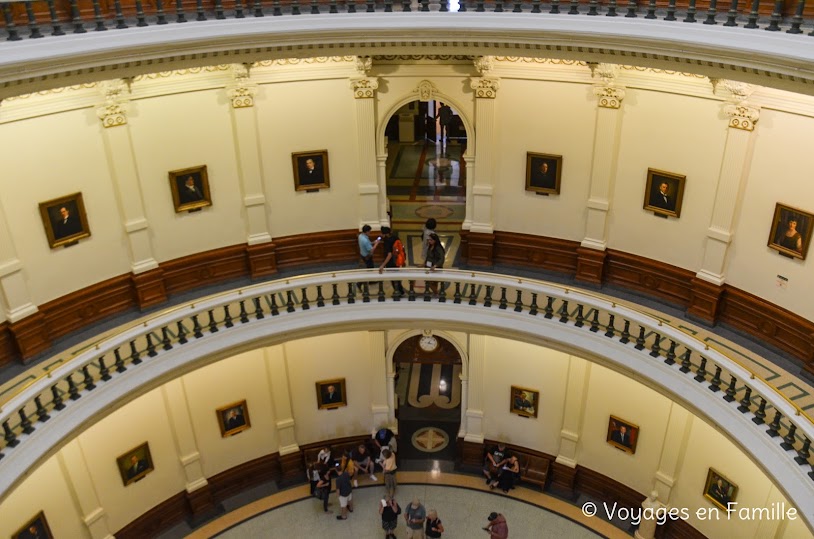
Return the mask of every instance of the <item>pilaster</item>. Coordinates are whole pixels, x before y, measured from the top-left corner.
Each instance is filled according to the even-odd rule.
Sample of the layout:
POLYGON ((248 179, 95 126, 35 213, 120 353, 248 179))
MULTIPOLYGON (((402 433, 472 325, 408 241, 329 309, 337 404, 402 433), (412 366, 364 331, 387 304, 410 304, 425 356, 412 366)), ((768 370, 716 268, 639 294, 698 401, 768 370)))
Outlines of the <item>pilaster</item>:
POLYGON ((16 250, 10 232, 10 228, 6 222, 4 209, 0 203, 0 307, 5 314, 7 320, 12 323, 38 312, 37 307, 32 303, 27 285, 22 272, 23 266, 17 256, 16 250))
POLYGON ((279 444, 279 452, 281 456, 299 452, 299 448, 295 435, 295 422, 292 412, 287 361, 284 344, 264 348, 264 359, 269 383, 271 390, 272 402, 274 409, 274 416, 277 421, 277 433, 279 444))
POLYGON ((390 417, 394 416, 395 396, 394 387, 392 394, 392 401, 390 382, 395 379, 388 376, 392 371, 392 362, 388 361, 386 353, 385 331, 369 331, 368 336, 370 360, 371 388, 370 387, 372 421, 371 430, 375 432, 381 425, 388 425, 390 417))
POLYGON ((497 159, 496 128, 496 106, 495 102, 500 84, 499 78, 490 74, 493 66, 492 56, 485 56, 474 59, 474 65, 480 76, 471 78, 470 84, 475 100, 475 154, 478 158, 477 173, 473 174, 471 169, 467 170, 472 185, 471 196, 472 200, 470 232, 474 233, 489 234, 493 233, 492 209, 493 203, 492 199, 495 170, 497 159))
POLYGON ((485 429, 483 407, 484 372, 485 352, 485 336, 469 334, 469 377, 468 392, 466 404, 466 432, 464 436, 465 441, 483 445, 485 429))
MULTIPOLYGON (((232 79, 226 87, 226 92, 229 99, 235 144, 235 152, 238 165, 238 178, 244 197, 243 203, 246 209, 247 235, 247 245, 252 246, 271 243, 263 186, 263 172, 261 164, 256 112, 253 101, 258 87, 251 80, 248 64, 231 64, 230 69, 232 79)), ((249 251, 250 260, 257 251, 249 251)), ((264 269, 269 269, 267 264, 264 269)))
POLYGON ((569 360, 566 388, 565 403, 563 411, 563 419, 560 437, 560 447, 556 459, 557 463, 575 469, 577 462, 577 447, 580 437, 583 413, 591 370, 591 364, 583 359, 570 355, 569 360))
POLYGON ((654 490, 658 492, 658 500, 669 500, 674 484, 686 451, 693 420, 693 416, 685 409, 677 404, 673 403, 670 409, 665 436, 659 463, 654 479, 655 486, 654 490))
POLYGON ((106 513, 100 502, 86 461, 78 438, 74 438, 63 447, 57 454, 57 460, 78 508, 81 517, 92 539, 112 539, 113 537, 108 525, 106 513))
POLYGON ((358 158, 359 200, 359 215, 360 225, 382 222, 382 218, 387 216, 380 213, 380 208, 384 207, 386 189, 384 183, 387 179, 378 173, 378 165, 375 141, 375 130, 376 126, 375 107, 376 91, 378 87, 378 79, 374 77, 368 77, 368 73, 372 67, 372 57, 356 57, 356 75, 350 78, 350 87, 353 93, 355 103, 356 121, 356 134, 358 158))

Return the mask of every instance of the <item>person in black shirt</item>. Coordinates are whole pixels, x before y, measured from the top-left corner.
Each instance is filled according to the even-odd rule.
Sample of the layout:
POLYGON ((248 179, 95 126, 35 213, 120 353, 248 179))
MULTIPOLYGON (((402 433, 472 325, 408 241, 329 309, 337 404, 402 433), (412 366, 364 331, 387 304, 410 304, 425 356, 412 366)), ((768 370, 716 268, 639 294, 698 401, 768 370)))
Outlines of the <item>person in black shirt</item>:
POLYGON ((382 519, 382 527, 385 531, 385 539, 395 539, 396 536, 394 532, 396 530, 398 522, 398 515, 401 514, 401 509, 394 497, 387 495, 379 502, 379 513, 382 519))
MULTIPOLYGON (((390 268, 396 268, 396 255, 393 251, 393 247, 398 237, 392 231, 390 227, 382 226, 381 231, 383 236, 384 250, 385 258, 378 271, 382 274, 385 267, 390 268)), ((405 291, 401 281, 393 280, 391 283, 396 294, 405 295, 405 291)))

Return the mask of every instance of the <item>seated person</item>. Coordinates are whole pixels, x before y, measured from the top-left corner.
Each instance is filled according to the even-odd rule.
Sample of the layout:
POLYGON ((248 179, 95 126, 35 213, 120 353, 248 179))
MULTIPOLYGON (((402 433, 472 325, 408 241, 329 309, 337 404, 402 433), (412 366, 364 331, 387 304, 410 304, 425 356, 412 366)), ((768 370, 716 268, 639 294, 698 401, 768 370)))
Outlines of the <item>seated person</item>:
POLYGON ((504 443, 500 442, 487 452, 484 464, 483 472, 486 478, 486 484, 492 488, 496 487, 498 483, 499 475, 501 469, 508 459, 508 454, 504 443))
POLYGON ((331 458, 332 448, 329 446, 324 446, 320 451, 317 457, 317 461, 325 464, 329 466, 333 466, 333 462, 331 458))
POLYGON ((355 464, 356 469, 359 471, 370 475, 371 480, 377 481, 377 477, 373 474, 374 468, 374 464, 364 444, 359 444, 359 446, 352 452, 351 457, 355 464))
POLYGON ((501 468, 499 478, 499 485, 503 492, 509 492, 509 490, 515 488, 515 483, 520 475, 520 467, 519 462, 516 456, 512 454, 501 468))

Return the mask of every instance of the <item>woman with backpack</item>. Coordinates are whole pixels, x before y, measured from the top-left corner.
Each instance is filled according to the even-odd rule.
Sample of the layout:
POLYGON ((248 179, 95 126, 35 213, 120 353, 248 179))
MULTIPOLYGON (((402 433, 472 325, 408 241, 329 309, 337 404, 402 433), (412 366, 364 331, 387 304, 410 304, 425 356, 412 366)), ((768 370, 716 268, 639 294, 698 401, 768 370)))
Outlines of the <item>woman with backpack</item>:
MULTIPOLYGON (((430 233, 428 240, 427 254, 425 263, 425 267, 432 271, 433 271, 437 268, 442 268, 445 260, 445 251, 436 233, 430 233)), ((438 293, 438 281, 427 281, 427 286, 434 295, 438 293)))

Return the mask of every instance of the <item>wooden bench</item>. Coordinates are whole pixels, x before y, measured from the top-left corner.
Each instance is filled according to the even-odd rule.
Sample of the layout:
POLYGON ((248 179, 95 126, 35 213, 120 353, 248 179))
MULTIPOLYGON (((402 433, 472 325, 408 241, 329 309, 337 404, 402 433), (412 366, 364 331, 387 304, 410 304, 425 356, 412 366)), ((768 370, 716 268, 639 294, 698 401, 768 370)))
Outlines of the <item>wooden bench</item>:
POLYGON ((521 466, 521 481, 537 485, 541 490, 545 490, 550 464, 549 460, 543 457, 529 455, 525 455, 525 465, 521 466))

